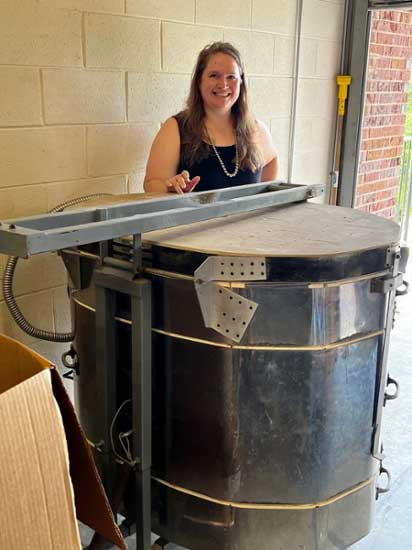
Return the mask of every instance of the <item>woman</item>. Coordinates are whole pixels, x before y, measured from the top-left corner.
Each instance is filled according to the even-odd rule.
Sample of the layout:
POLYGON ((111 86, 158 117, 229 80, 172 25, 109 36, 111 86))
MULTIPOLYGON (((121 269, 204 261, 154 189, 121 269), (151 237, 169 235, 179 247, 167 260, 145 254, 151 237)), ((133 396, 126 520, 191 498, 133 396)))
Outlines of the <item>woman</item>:
POLYGON ((198 191, 218 189, 235 185, 275 180, 278 172, 278 157, 269 132, 265 125, 252 117, 248 107, 246 82, 239 52, 230 43, 216 42, 207 46, 200 52, 192 79, 186 110, 168 119, 162 126, 153 142, 147 165, 144 187, 147 192, 173 192, 181 194, 194 190, 198 191))

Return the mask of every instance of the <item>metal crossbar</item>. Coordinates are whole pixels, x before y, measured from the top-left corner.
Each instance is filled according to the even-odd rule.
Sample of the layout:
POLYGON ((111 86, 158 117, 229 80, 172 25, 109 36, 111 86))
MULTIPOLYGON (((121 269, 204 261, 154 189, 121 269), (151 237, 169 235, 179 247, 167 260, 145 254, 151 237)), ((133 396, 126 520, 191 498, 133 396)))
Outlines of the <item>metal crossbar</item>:
POLYGON ((275 182, 245 185, 213 191, 177 195, 113 205, 17 219, 0 222, 0 253, 26 258, 31 255, 96 242, 104 241, 128 235, 135 235, 155 230, 168 228, 245 212, 302 201, 320 195, 324 192, 324 185, 297 185, 275 182))

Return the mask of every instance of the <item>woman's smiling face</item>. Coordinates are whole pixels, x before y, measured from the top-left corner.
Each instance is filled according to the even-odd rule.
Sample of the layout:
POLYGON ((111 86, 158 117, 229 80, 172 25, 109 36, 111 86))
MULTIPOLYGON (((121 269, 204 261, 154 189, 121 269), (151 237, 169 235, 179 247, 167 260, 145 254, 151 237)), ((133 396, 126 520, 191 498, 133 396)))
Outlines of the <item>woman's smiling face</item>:
POLYGON ((199 86, 205 109, 206 110, 218 110, 224 112, 229 112, 239 97, 241 81, 241 76, 239 68, 234 58, 227 54, 218 53, 211 56, 202 74, 199 86))

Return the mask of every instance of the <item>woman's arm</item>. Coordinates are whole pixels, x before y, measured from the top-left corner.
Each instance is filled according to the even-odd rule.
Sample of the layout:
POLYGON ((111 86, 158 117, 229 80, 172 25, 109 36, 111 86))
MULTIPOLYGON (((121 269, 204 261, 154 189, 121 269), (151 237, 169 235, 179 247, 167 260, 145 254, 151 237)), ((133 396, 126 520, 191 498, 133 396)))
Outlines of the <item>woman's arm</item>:
POLYGON ((180 137, 177 122, 175 118, 169 118, 161 127, 152 144, 146 167, 146 172, 144 182, 144 189, 148 192, 167 192, 167 185, 166 180, 176 175, 179 163, 180 147, 180 137))
POLYGON ((257 125, 259 134, 259 140, 261 151, 263 158, 263 166, 261 178, 261 182, 277 180, 279 168, 278 161, 278 154, 273 142, 271 134, 265 124, 260 121, 257 121, 257 125))
POLYGON ((146 167, 146 172, 144 182, 144 190, 147 192, 175 192, 181 194, 191 190, 198 182, 200 178, 196 177, 192 179, 187 171, 177 174, 180 156, 180 135, 176 119, 172 117, 165 122, 160 129, 153 142, 146 167))

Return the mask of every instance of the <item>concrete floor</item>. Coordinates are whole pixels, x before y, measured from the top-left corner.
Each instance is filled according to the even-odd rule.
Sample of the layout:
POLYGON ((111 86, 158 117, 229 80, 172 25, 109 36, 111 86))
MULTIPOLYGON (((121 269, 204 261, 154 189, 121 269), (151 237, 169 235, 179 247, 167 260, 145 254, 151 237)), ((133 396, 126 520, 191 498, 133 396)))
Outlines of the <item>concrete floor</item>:
MULTIPOLYGON (((396 323, 392 334, 389 360, 390 374, 400 383, 400 394, 397 400, 388 402, 384 410, 383 437, 386 458, 383 465, 389 469, 392 477, 391 490, 379 498, 376 505, 376 515, 371 533, 365 538, 350 548, 350 550, 412 550, 412 332, 412 288, 410 293, 406 296, 398 298, 397 305, 396 323)), ((90 538, 90 532, 82 526, 81 531, 83 546, 87 545, 90 538)), ((412 256, 405 279, 412 283, 412 256)), ((135 550, 133 537, 128 537, 127 542, 130 550, 135 550)), ((170 543, 166 550, 184 550, 170 543)), ((412 248, 412 234, 409 246, 412 248)), ((387 480, 382 479, 383 485, 387 480)))

